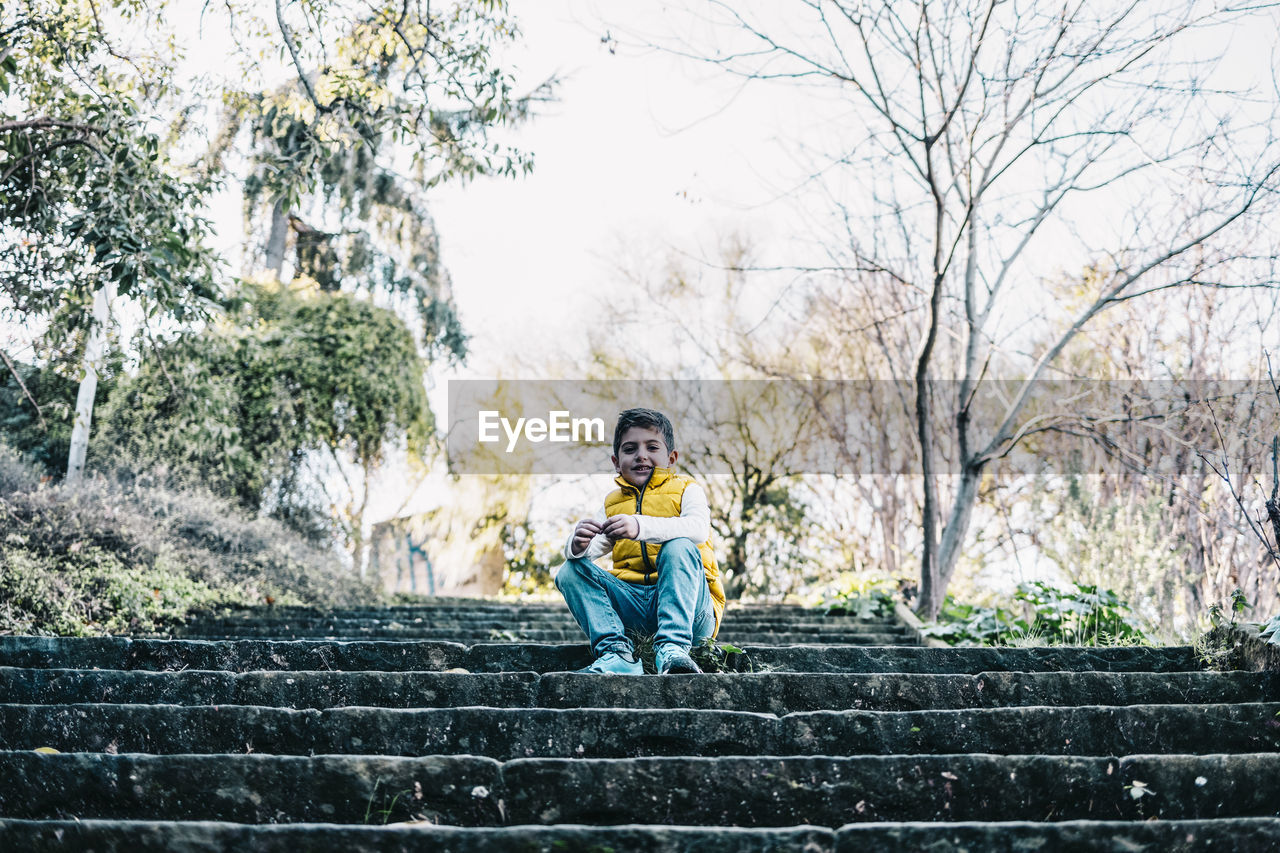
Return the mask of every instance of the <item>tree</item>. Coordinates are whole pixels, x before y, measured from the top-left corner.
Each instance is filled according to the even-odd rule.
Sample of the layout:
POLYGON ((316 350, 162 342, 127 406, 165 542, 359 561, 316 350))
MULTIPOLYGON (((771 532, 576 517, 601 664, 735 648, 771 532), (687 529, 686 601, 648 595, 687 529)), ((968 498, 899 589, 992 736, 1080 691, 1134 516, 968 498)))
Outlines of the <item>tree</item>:
MULTIPOLYGON (((204 307, 216 294, 211 281, 211 257, 201 240, 207 226, 200 209, 211 184, 173 162, 146 111, 171 93, 172 64, 156 54, 126 58, 118 53, 102 28, 96 4, 32 1, 5 5, 0 18, 0 89, 18 113, 0 112, 0 149, 5 157, 0 179, 0 217, 5 238, 0 247, 0 290, 10 310, 31 318, 62 312, 66 330, 85 324, 84 308, 104 283, 117 284, 120 296, 136 298, 148 312, 170 312, 181 318, 204 307)), ((146 14, 133 3, 110 4, 130 24, 143 26, 146 14)))
MULTIPOLYGON (((210 229, 203 210, 210 189, 228 180, 243 180, 251 215, 268 208, 267 266, 279 273, 290 232, 297 234, 295 272, 329 290, 362 294, 399 313, 411 325, 420 355, 461 358, 466 347, 422 191, 440 181, 483 174, 517 174, 531 167, 531 158, 490 138, 490 129, 522 118, 535 98, 514 96, 511 78, 494 53, 519 35, 501 0, 477 3, 379 2, 356 4, 278 0, 266 8, 238 0, 204 6, 200 24, 230 35, 244 62, 188 80, 179 73, 186 45, 167 16, 176 5, 125 0, 24 0, 0 7, 0 87, 6 94, 0 129, 0 312, 74 351, 84 362, 83 397, 92 402, 93 360, 105 322, 91 320, 95 301, 104 317, 114 288, 125 312, 182 326, 207 319, 221 296, 205 237, 210 229), (223 130, 206 143, 198 116, 223 104, 229 107, 223 130), (287 56, 286 85, 270 56, 287 56)), ((89 427, 85 417, 71 446, 83 446, 89 427)))
MULTIPOLYGON (((262 271, 281 277, 292 238, 295 274, 307 275, 328 291, 341 289, 379 295, 414 327, 425 356, 462 357, 466 340, 455 315, 447 275, 440 261, 437 235, 422 192, 445 180, 495 174, 514 176, 532 169, 532 157, 491 139, 490 130, 526 119, 531 105, 550 94, 550 82, 517 96, 511 75, 495 63, 494 52, 517 37, 518 30, 503 1, 433 4, 424 0, 377 0, 354 8, 336 3, 307 4, 277 0, 273 7, 237 1, 227 4, 228 21, 241 32, 267 32, 287 56, 292 79, 282 87, 243 87, 229 98, 231 106, 210 157, 245 136, 249 171, 244 176, 246 214, 264 238, 260 259, 262 271)), ((249 80, 260 81, 255 56, 243 45, 249 80)))
POLYGON ((1205 2, 1107 3, 918 2, 882 4, 798 0, 782 8, 711 2, 697 5, 719 37, 717 52, 685 42, 676 48, 751 79, 835 89, 841 114, 834 152, 814 171, 844 231, 826 242, 827 258, 796 267, 839 273, 906 296, 908 333, 915 343, 909 376, 922 491, 921 613, 936 617, 960 555, 985 470, 1024 435, 1024 411, 1038 381, 1052 374, 1060 354, 1096 317, 1119 304, 1170 288, 1270 286, 1275 248, 1266 221, 1275 206, 1280 163, 1275 103, 1222 76, 1205 48, 1221 27, 1274 25, 1252 8, 1226 8, 1205 2), (1073 314, 1052 310, 1056 272, 1074 265, 1099 271, 1091 297, 1073 314), (972 406, 980 381, 993 375, 1018 380, 1008 405, 989 422, 979 422, 972 406), (1024 353, 1026 327, 1051 331, 1038 349, 1024 353))
MULTIPOLYGON (((72 410, 66 401, 74 399, 76 392, 75 383, 50 368, 42 369, 14 360, 9 374, 0 373, 0 431, 5 443, 39 466, 42 475, 49 477, 57 476, 65 471, 70 441, 72 410)), ((110 386, 113 377, 108 376, 105 385, 110 386)))
POLYGON ((364 545, 364 526, 374 475, 389 449, 400 445, 415 459, 426 451, 434 425, 425 395, 423 369, 411 332, 395 314, 348 295, 266 286, 246 288, 240 312, 219 324, 160 346, 136 375, 121 381, 102 408, 104 440, 131 470, 162 466, 230 495, 252 511, 266 510, 300 527, 316 511, 334 519, 359 564, 364 545), (344 482, 341 495, 329 491, 330 474, 344 482), (308 496, 304 484, 317 492, 308 496))
MULTIPOLYGON (((116 294, 138 305, 146 315, 180 319, 207 314, 216 293, 213 257, 202 241, 207 228, 201 210, 212 184, 173 162, 147 112, 171 94, 172 64, 159 52, 128 58, 118 52, 104 30, 98 4, 30 0, 0 7, 0 88, 18 113, 0 112, 0 313, 32 325, 47 324, 50 339, 83 333, 82 378, 67 467, 68 479, 76 479, 82 469, 110 305, 116 294)), ((141 25, 149 13, 134 3, 102 3, 130 24, 141 25)))

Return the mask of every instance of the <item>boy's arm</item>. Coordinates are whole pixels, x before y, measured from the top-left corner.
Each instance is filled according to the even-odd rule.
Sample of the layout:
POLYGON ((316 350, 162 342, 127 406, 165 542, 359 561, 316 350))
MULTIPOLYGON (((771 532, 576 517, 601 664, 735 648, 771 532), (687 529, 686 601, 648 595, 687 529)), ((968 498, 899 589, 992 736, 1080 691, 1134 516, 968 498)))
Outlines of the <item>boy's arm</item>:
POLYGON ((637 520, 639 531, 636 540, 647 542, 663 542, 678 538, 688 538, 697 543, 702 543, 708 540, 711 532, 709 507, 705 492, 698 483, 690 483, 684 490, 681 500, 681 516, 668 518, 642 515, 632 516, 637 520))
MULTIPOLYGON (((572 559, 584 557, 588 559, 594 559, 607 553, 612 549, 612 544, 607 537, 601 534, 594 537, 588 544, 584 552, 580 553, 574 553, 574 535, 575 525, 574 530, 571 530, 565 545, 564 552, 567 559, 572 559)), ((599 525, 603 525, 607 518, 606 510, 602 506, 593 516, 593 520, 599 525)))

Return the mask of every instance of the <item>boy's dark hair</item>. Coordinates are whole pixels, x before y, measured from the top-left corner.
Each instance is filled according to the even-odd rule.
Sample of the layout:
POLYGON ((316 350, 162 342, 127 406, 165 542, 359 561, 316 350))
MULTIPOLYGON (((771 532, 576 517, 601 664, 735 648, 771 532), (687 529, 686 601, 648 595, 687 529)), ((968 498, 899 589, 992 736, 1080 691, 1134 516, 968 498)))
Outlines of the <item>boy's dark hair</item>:
POLYGON ((663 414, 655 410, 644 408, 633 408, 624 411, 619 415, 613 438, 613 453, 616 457, 619 451, 622 437, 627 430, 633 427, 655 429, 661 432, 669 452, 675 449, 674 438, 674 429, 669 419, 663 414))

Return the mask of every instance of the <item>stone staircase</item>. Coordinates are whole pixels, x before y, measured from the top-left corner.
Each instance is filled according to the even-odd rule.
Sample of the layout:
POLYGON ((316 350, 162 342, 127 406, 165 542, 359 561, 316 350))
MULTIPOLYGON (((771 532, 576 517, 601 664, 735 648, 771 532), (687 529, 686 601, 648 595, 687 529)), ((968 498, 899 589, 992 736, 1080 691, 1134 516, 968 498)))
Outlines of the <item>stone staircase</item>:
POLYGON ((280 850, 638 851, 1101 850, 1280 850, 1280 673, 1270 670, 1203 671, 1192 648, 929 648, 902 622, 774 605, 730 606, 719 638, 746 651, 725 657, 730 673, 683 676, 606 677, 566 672, 589 662, 586 647, 562 606, 440 599, 409 607, 323 612, 284 608, 221 614, 192 623, 175 639, 0 637, 0 850, 188 851, 222 849, 280 850))

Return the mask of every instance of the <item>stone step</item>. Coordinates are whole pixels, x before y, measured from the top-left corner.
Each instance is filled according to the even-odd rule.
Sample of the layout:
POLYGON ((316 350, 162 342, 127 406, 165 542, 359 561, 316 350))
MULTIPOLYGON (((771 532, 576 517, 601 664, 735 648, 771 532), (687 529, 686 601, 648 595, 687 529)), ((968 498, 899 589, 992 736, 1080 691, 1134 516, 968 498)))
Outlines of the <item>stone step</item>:
POLYGON ((7 818, 154 819, 271 822, 379 823, 410 819, 465 826, 668 823, 708 826, 837 826, 858 821, 1115 820, 1130 821, 1278 816, 1280 753, 1098 757, 958 755, 914 756, 579 759, 521 759, 505 762, 474 756, 387 757, 377 756, 176 755, 172 756, 0 752, 0 814, 7 818))
MULTIPOLYGON (((0 635, 0 666, 39 668, 81 668, 167 670, 196 669, 247 670, 330 670, 439 671, 461 667, 473 672, 514 671, 550 672, 581 668, 591 661, 585 644, 541 645, 514 643, 464 645, 446 642, 225 640, 221 641, 138 639, 119 637, 63 638, 0 635)), ((1197 655, 1190 646, 1142 647, 941 648, 797 645, 786 647, 746 647, 747 655, 730 655, 731 665, 797 672, 934 673, 980 673, 990 671, 1042 672, 1047 671, 1176 672, 1202 669, 1197 655)))
POLYGON ((1280 751, 1280 703, 1032 707, 913 711, 812 711, 781 716, 720 710, 581 708, 385 708, 355 707, 309 710, 233 705, 191 707, 125 704, 20 705, 0 703, 0 749, 27 751, 46 746, 64 752, 147 753, 151 754, 258 753, 282 755, 341 754, 419 756, 452 754, 480 755, 503 760, 531 757, 576 758, 621 758, 655 756, 816 756, 980 753, 1066 755, 1184 754, 1280 751))
MULTIPOLYGON (((585 636, 579 628, 564 630, 500 630, 466 631, 405 626, 393 627, 350 628, 344 626, 305 628, 271 627, 238 627, 208 631, 196 626, 175 632, 175 636, 186 639, 274 638, 283 639, 327 638, 338 639, 419 639, 474 643, 502 641, 510 642, 521 641, 544 643, 585 642, 585 636)), ((772 633, 744 634, 734 632, 717 637, 720 642, 738 645, 788 645, 808 643, 855 645, 915 645, 902 634, 842 633, 808 634, 772 633)))
MULTIPOLYGON (((509 620, 486 618, 470 620, 457 619, 441 620, 419 617, 402 619, 386 618, 282 618, 248 618, 196 619, 187 624, 188 628, 205 632, 241 629, 359 629, 395 627, 461 631, 483 631, 580 630, 576 623, 566 615, 563 619, 509 620)), ((725 618, 721 626, 722 633, 729 630, 739 633, 797 633, 814 634, 840 632, 851 633, 902 634, 911 632, 906 626, 893 622, 834 619, 821 621, 753 620, 725 618)))
POLYGON ((403 708, 486 706, 516 708, 695 708, 785 714, 799 711, 844 710, 898 711, 992 707, 1260 702, 1280 702, 1280 686, 1275 672, 1187 673, 984 673, 979 675, 889 674, 831 675, 800 673, 710 674, 698 676, 599 676, 570 673, 477 673, 318 671, 152 671, 27 669, 0 667, 0 697, 11 704, 42 705, 86 703, 192 705, 249 705, 297 708, 356 706, 403 708))
POLYGON ((556 629, 576 627, 574 620, 566 613, 535 618, 506 618, 494 616, 456 617, 371 615, 323 616, 302 615, 298 616, 198 617, 191 619, 187 625, 220 630, 225 628, 272 626, 307 627, 336 625, 340 624, 355 627, 370 627, 397 625, 443 628, 466 630, 525 628, 530 629, 556 629))
POLYGON ((729 614, 722 619, 722 628, 731 627, 736 630, 751 631, 775 631, 797 633, 820 633, 835 630, 852 630, 878 633, 893 632, 906 632, 912 630, 899 622, 888 620, 866 620, 844 617, 832 617, 824 619, 766 619, 748 618, 740 614, 729 614))
MULTIPOLYGON (((337 612, 343 610, 371 610, 399 612, 520 612, 535 613, 563 611, 565 605, 562 598, 555 596, 542 601, 457 598, 440 598, 409 603, 385 605, 377 607, 361 607, 339 608, 335 611, 303 605, 245 606, 230 606, 219 608, 219 612, 239 613, 288 612, 337 612)), ((853 611, 849 608, 837 605, 831 607, 730 600, 727 605, 732 609, 755 613, 778 613, 787 615, 797 613, 847 613, 853 611)))
MULTIPOLYGON (((342 608, 328 608, 309 606, 224 607, 203 611, 206 618, 299 618, 348 618, 366 616, 377 618, 474 618, 527 619, 560 618, 569 614, 564 600, 542 604, 496 605, 477 607, 366 606, 342 608)), ((860 619, 859 613, 851 611, 797 606, 784 608, 753 606, 730 601, 726 607, 725 616, 767 620, 860 619)), ((877 621, 897 621, 893 613, 870 614, 869 619, 877 621)))
POLYGON ((0 849, 41 853, 72 849, 111 853, 207 853, 211 850, 253 850, 257 853, 296 853, 300 850, 340 850, 346 853, 383 853, 387 851, 431 850, 437 853, 558 853, 624 850, 633 853, 672 853, 695 850, 699 853, 776 853, 802 850, 806 853, 864 853, 868 850, 927 850, 933 853, 1022 853, 1033 850, 1109 851, 1157 850, 1172 853, 1218 849, 1249 853, 1280 850, 1280 818, 1225 818, 1207 820, 1004 822, 920 822, 847 824, 838 829, 809 826, 779 828, 707 827, 640 825, 595 827, 578 825, 461 828, 413 823, 367 826, 324 824, 250 824, 219 822, 74 820, 52 821, 0 820, 0 849))

